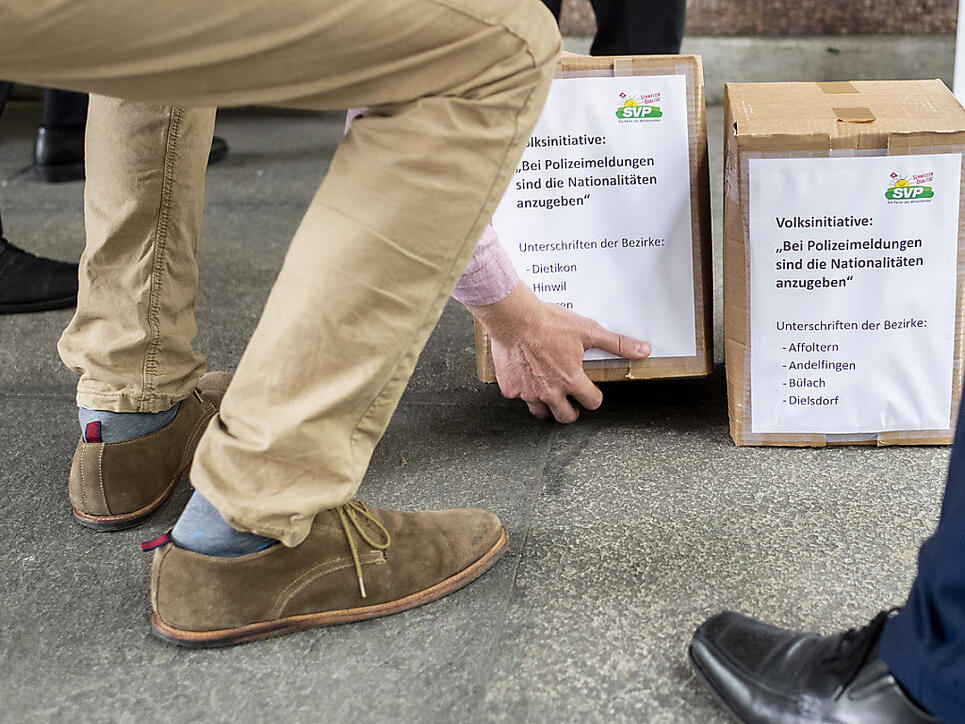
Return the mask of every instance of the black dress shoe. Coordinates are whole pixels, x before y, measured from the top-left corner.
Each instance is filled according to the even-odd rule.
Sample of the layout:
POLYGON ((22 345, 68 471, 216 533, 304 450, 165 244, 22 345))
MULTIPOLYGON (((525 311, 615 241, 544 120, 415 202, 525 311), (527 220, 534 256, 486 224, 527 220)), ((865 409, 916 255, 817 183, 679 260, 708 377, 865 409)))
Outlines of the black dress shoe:
POLYGON ((77 303, 78 280, 78 265, 35 256, 17 247, 0 236, 0 314, 27 312, 73 307, 77 303))
MULTIPOLYGON (((62 129, 39 126, 34 151, 33 174, 38 180, 48 183, 55 183, 80 180, 85 179, 84 154, 85 131, 83 127, 75 129, 62 129)), ((224 159, 228 153, 228 145, 223 137, 214 136, 210 147, 208 161, 209 165, 224 159)))
POLYGON ((85 131, 83 126, 72 128, 55 128, 40 126, 38 128, 34 151, 33 172, 36 179, 48 183, 57 183, 84 179, 84 147, 85 131))
POLYGON ((923 710, 905 694, 878 654, 878 642, 882 628, 891 611, 881 612, 867 627, 826 637, 796 633, 765 624, 733 612, 723 612, 709 619, 696 630, 690 648, 690 658, 699 676, 736 720, 747 723, 868 724, 937 724, 938 720, 923 710))
POLYGON ((215 136, 212 139, 212 143, 209 151, 208 164, 209 165, 216 163, 222 160, 228 155, 229 149, 227 142, 223 137, 215 136))

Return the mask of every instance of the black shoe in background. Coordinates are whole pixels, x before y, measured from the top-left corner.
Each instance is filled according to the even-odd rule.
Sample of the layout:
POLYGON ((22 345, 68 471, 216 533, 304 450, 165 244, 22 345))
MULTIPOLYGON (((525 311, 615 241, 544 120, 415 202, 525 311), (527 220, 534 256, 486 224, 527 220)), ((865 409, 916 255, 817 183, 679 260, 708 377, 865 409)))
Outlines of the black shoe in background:
POLYGON ((208 164, 209 165, 216 163, 222 160, 228 155, 229 149, 227 142, 223 137, 213 136, 212 143, 209 151, 208 164))
POLYGON ((33 172, 36 179, 46 183, 56 183, 83 180, 85 176, 84 163, 84 149, 85 131, 83 127, 69 129, 48 127, 42 125, 38 127, 34 151, 33 172))
POLYGON ((36 256, 17 247, 0 235, 0 314, 7 314, 67 308, 76 306, 78 286, 78 265, 36 256))
POLYGON ((902 689, 878 654, 878 643, 883 626, 891 611, 881 612, 867 627, 825 637, 814 634, 802 634, 774 627, 733 612, 725 611, 707 620, 694 634, 689 653, 696 672, 727 711, 739 721, 756 724, 768 722, 822 724, 938 724, 938 720, 919 707, 902 689))
MULTIPOLYGON (((34 151, 33 173, 36 179, 46 183, 55 183, 81 180, 85 179, 84 154, 84 145, 85 133, 84 128, 70 129, 48 127, 41 125, 38 129, 34 151)), ((228 145, 223 137, 213 137, 208 159, 209 165, 224 159, 228 153, 228 145)))
POLYGON ((89 104, 87 94, 48 88, 43 88, 42 124, 38 129, 34 150, 34 174, 37 179, 47 182, 60 182, 84 179, 84 137, 89 104))

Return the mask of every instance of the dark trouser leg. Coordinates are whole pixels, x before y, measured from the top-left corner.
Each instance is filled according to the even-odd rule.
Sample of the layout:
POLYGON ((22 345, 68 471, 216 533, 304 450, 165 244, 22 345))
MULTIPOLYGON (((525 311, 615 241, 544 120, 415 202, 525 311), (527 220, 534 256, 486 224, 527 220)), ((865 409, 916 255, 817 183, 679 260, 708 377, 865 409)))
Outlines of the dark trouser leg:
POLYGON ((43 92, 44 105, 42 125, 38 128, 34 152, 34 173, 37 179, 48 183, 80 180, 84 179, 84 131, 87 117, 88 103, 88 94, 45 88, 43 92))
POLYGON ((0 115, 3 111, 8 98, 13 84, 5 81, 0 81, 0 115))
POLYGON ((895 676, 910 693, 943 721, 965 721, 965 534, 965 406, 963 406, 952 453, 941 516, 937 530, 922 546, 919 553, 918 575, 904 609, 887 623, 881 639, 881 655, 895 676))
POLYGON ((48 128, 68 130, 83 129, 86 123, 88 106, 88 94, 45 88, 43 92, 43 125, 48 128))
MULTIPOLYGON (((0 81, 0 114, 1 116, 4 109, 12 88, 12 83, 4 81, 0 81)), ((0 237, 3 236, 2 218, 0 218, 0 237)))
MULTIPOLYGON (((5 240, 2 222, 0 219, 0 314, 16 313, 73 306, 76 302, 77 286, 77 266, 29 254, 5 240)), ((12 88, 12 83, 0 80, 0 115, 4 108, 12 88)))
POLYGON ((597 19, 598 29, 590 54, 600 55, 679 54, 685 26, 686 0, 591 0, 597 19))

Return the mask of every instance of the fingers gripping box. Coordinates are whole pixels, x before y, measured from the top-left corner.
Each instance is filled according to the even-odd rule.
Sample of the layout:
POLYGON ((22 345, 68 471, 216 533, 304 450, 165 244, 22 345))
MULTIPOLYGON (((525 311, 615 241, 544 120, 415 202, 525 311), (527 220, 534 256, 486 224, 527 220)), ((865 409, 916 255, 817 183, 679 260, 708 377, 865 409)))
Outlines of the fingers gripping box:
MULTIPOLYGON (((572 309, 614 331, 650 341, 653 351, 649 359, 632 362, 595 349, 588 351, 583 365, 592 381, 703 376, 712 371, 712 304, 708 159, 702 68, 699 56, 637 56, 631 57, 570 57, 562 59, 545 108, 506 193, 493 218, 494 227, 521 278, 542 299, 572 309)), ((481 381, 496 381, 488 338, 476 324, 477 373, 481 381)))
POLYGON ((939 80, 870 82, 729 84, 725 90, 725 351, 731 436, 738 445, 825 446, 839 444, 950 444, 962 389, 963 303, 962 159, 965 148, 965 111, 939 80))

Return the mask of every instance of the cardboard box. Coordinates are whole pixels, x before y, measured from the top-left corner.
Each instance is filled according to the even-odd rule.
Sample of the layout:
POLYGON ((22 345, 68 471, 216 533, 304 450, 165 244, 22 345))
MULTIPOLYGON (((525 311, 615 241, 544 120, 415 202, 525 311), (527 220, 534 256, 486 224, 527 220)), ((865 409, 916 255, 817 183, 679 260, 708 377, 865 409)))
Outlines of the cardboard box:
MULTIPOLYGON (((699 56, 666 56, 572 57, 562 58, 544 117, 554 112, 554 94, 560 86, 573 93, 573 107, 566 110, 562 128, 580 139, 597 134, 611 143, 605 154, 620 155, 617 139, 631 126, 614 124, 647 123, 654 125, 632 127, 644 133, 633 140, 650 146, 656 168, 635 174, 652 174, 637 179, 642 185, 620 190, 641 200, 638 206, 658 213, 665 205, 661 193, 672 199, 674 179, 689 182, 689 191, 675 208, 686 221, 676 225, 666 239, 649 234, 642 224, 639 239, 607 239, 607 216, 602 214, 599 227, 600 244, 666 244, 673 259, 686 259, 685 283, 675 288, 686 295, 685 304, 673 305, 677 318, 677 335, 688 344, 685 355, 675 353, 685 348, 668 343, 662 357, 660 344, 654 344, 654 355, 646 360, 630 362, 624 359, 587 359, 583 366, 593 381, 605 381, 704 376, 712 371, 712 271, 708 159, 702 65, 699 56), (591 97, 599 102, 593 107, 606 109, 598 116, 599 131, 579 126, 580 105, 591 104, 591 97), (686 148, 681 153, 661 155, 670 144, 649 139, 666 138, 660 134, 674 134, 675 143, 683 144, 686 133, 686 148), (601 79, 596 83, 572 83, 569 79, 601 79), (692 314, 689 299, 691 286, 693 294, 692 314)), ((518 217, 502 224, 503 212, 518 180, 524 188, 538 188, 533 197, 549 198, 548 184, 564 184, 555 188, 563 195, 581 172, 526 171, 526 154, 495 217, 494 226, 508 252, 530 228, 544 228, 539 223, 526 224, 525 219, 546 217, 518 217)), ((649 312, 636 302, 612 298, 616 288, 605 288, 622 271, 617 267, 609 279, 598 276, 601 307, 605 293, 612 295, 605 304, 608 309, 619 309, 619 315, 642 318, 649 312)), ((482 382, 495 382, 495 377, 487 334, 476 324, 477 375, 482 382)), ((544 300, 567 304, 558 292, 544 294, 539 290, 565 288, 570 282, 565 274, 554 274, 547 284, 531 284, 544 300)), ((566 265, 545 264, 529 266, 530 259, 546 261, 546 256, 530 255, 513 260, 524 281, 530 269, 551 268, 555 271, 566 265)), ((598 251, 580 252, 562 258, 576 266, 585 261, 589 267, 598 251)), ((588 238, 595 238, 594 221, 588 213, 582 220, 588 238)), ((635 172, 609 168, 606 173, 618 181, 635 172)), ((575 305, 573 310, 595 318, 606 326, 618 327, 586 311, 585 306, 575 305)), ((570 242, 576 232, 568 229, 556 238, 570 242)), ((652 258, 669 259, 661 248, 652 258)), ((624 209, 637 211, 637 205, 630 200, 624 209)), ((582 152, 573 152, 579 165, 582 152)), ((540 125, 533 136, 539 142, 540 125)), ((659 324, 672 315, 660 315, 659 324)), ((563 198, 577 204, 580 198, 563 198)), ((583 281, 584 301, 588 292, 583 281)), ((640 337, 653 341, 645 332, 640 337)), ((599 186, 590 191, 599 195, 599 186)), ((660 266, 652 265, 656 274, 660 266)))
POLYGON ((821 446, 843 444, 888 445, 951 444, 962 387, 965 236, 963 232, 962 160, 965 149, 965 111, 939 80, 866 82, 729 84, 725 89, 725 352, 731 436, 737 445, 821 446))

